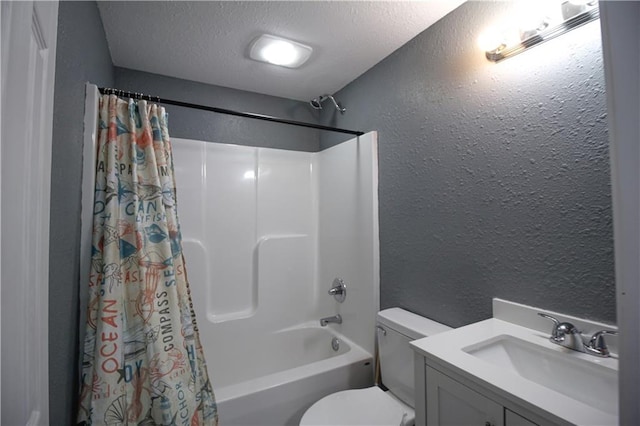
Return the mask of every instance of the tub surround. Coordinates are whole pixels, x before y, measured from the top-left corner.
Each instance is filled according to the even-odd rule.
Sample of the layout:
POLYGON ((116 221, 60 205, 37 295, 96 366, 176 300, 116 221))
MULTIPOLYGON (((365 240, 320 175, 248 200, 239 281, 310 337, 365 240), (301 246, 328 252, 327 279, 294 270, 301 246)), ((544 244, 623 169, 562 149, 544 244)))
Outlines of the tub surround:
POLYGON ((339 327, 340 332, 370 353, 374 354, 374 337, 370 331, 378 309, 377 187, 376 134, 370 133, 320 153, 309 153, 211 143, 173 138, 173 148, 183 242, 195 308, 204 342, 234 342, 239 336, 250 341, 265 334, 311 322, 319 324, 320 318, 340 314, 343 320, 339 327), (338 303, 328 292, 337 276, 345 280, 349 294, 344 303, 338 303))
POLYGON ((370 133, 319 153, 310 153, 214 143, 176 138, 172 140, 182 238, 194 307, 197 316, 199 333, 219 407, 221 424, 297 424, 303 411, 320 397, 342 389, 370 386, 373 380, 374 324, 378 308, 377 183, 376 134, 370 133), (341 304, 328 292, 336 277, 343 278, 348 290, 348 296, 341 304), (320 326, 320 319, 339 315, 343 322, 320 326), (338 351, 331 349, 334 337, 342 342, 338 351))

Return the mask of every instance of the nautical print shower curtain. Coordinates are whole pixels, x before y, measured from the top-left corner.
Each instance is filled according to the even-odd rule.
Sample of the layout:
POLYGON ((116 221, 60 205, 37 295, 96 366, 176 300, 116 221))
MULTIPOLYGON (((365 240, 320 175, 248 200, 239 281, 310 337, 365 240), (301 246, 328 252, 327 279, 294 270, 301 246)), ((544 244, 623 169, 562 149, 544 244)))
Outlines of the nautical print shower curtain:
POLYGON ((217 408, 211 384, 209 380, 192 305, 181 245, 171 147, 164 108, 143 101, 123 100, 113 95, 103 95, 100 100, 91 268, 86 334, 84 345, 78 423, 101 425, 217 425, 217 408))

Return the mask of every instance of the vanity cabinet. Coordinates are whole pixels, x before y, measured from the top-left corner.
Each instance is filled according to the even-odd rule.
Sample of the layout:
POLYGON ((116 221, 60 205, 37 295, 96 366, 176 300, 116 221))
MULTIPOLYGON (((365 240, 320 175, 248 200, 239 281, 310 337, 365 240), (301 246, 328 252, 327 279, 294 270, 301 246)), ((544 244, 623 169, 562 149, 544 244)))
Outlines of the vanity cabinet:
POLYGON ((506 408, 505 409, 505 425, 512 426, 537 426, 537 424, 506 408))
POLYGON ((469 425, 504 426, 503 406, 465 386, 427 365, 426 372, 426 391, 427 397, 426 404, 427 426, 469 425))
POLYGON ((490 426, 536 426, 537 424, 497 402, 427 365, 425 370, 426 411, 426 426, 452 426, 467 425, 490 426))
POLYGON ((549 340, 548 324, 539 314, 552 316, 575 325, 582 330, 614 330, 609 325, 494 299, 494 317, 458 328, 438 333, 410 342, 414 352, 415 425, 538 426, 619 425, 618 406, 618 362, 616 357, 600 358, 558 346, 549 340))

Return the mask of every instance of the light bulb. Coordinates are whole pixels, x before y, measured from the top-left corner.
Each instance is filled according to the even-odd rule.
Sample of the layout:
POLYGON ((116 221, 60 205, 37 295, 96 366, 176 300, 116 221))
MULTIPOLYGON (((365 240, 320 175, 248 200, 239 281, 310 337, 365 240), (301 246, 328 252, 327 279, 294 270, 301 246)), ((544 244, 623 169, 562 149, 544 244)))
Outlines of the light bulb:
POLYGON ((576 16, 586 11, 594 6, 595 2, 592 0, 570 0, 562 3, 561 8, 563 20, 567 20, 576 16))
POLYGON ((268 62, 277 65, 287 66, 293 63, 299 58, 296 50, 292 44, 282 40, 277 40, 272 43, 264 47, 261 51, 263 58, 268 62))
POLYGON ((499 31, 495 28, 491 28, 481 33, 477 40, 477 43, 480 48, 481 49, 486 52, 491 52, 501 47, 504 43, 503 38, 499 31))
POLYGON ((537 35, 548 27, 549 23, 548 19, 541 19, 543 20, 535 19, 531 19, 520 27, 519 35, 521 42, 537 35))

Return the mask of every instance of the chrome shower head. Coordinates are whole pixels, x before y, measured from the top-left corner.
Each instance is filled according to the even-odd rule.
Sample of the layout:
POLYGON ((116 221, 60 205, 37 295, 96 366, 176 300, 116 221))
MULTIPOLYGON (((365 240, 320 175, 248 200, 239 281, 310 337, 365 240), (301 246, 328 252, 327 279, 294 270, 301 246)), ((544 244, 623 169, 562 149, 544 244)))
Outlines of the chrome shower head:
POLYGON ((315 109, 320 110, 322 109, 322 104, 325 100, 330 99, 332 102, 334 106, 341 114, 345 113, 346 109, 341 106, 331 95, 327 94, 325 94, 313 99, 309 102, 311 106, 315 109))
POLYGON ((320 102, 319 98, 315 98, 310 101, 309 102, 311 106, 315 109, 320 110, 322 109, 321 100, 320 102))

